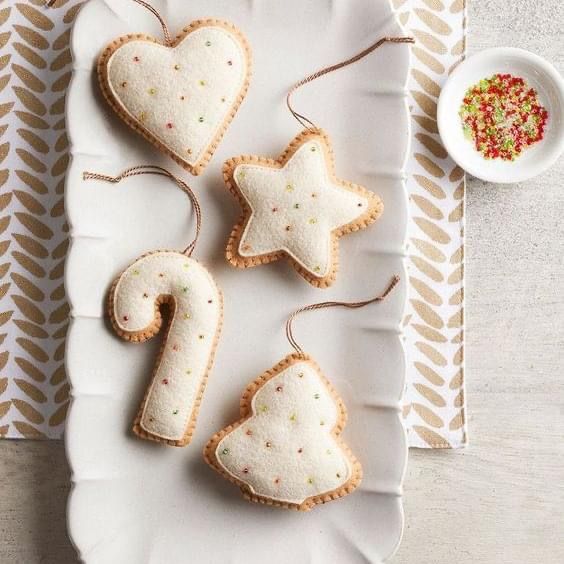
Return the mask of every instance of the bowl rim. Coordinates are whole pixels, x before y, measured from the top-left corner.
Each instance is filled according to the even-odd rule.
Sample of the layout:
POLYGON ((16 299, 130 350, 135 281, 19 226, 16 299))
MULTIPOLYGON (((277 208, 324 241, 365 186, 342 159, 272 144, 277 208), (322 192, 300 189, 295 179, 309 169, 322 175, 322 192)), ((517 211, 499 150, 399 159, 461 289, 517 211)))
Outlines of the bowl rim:
POLYGON ((442 87, 437 106, 437 124, 442 143, 453 160, 468 173, 482 180, 505 184, 521 182, 532 178, 544 172, 554 164, 564 150, 564 119, 558 125, 559 133, 555 149, 545 158, 540 159, 532 166, 518 169, 504 179, 491 175, 468 162, 447 133, 446 125, 449 115, 449 96, 458 79, 465 69, 485 61, 510 56, 528 62, 536 68, 554 84, 561 109, 564 116, 564 79, 552 64, 542 57, 525 49, 514 47, 496 47, 483 50, 463 60, 452 72, 442 87))

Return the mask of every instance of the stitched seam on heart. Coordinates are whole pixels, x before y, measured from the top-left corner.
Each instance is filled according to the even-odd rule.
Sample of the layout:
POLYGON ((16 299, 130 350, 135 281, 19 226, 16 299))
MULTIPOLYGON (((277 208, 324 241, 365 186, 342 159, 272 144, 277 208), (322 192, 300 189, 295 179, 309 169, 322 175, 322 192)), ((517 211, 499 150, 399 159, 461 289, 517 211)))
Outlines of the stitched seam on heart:
MULTIPOLYGON (((170 151, 179 158, 184 160, 192 166, 196 166, 220 131, 230 112, 237 100, 238 93, 242 90, 245 81, 247 62, 247 57, 239 41, 234 38, 233 35, 222 28, 215 28, 220 30, 228 38, 239 53, 243 65, 234 91, 235 95, 232 105, 227 111, 222 113, 215 123, 210 133, 206 138, 193 162, 186 159, 175 149, 173 149, 168 145, 170 151)), ((137 117, 126 107, 115 88, 114 84, 108 78, 108 85, 114 97, 119 104, 123 111, 129 115, 131 119, 139 121, 137 117)), ((177 48, 192 35, 206 29, 203 26, 194 30, 183 38, 173 49, 177 48)), ((119 50, 117 48, 108 59, 107 66, 109 76, 113 58, 119 50)), ((164 145, 168 143, 161 137, 155 132, 145 128, 164 145)), ((168 52, 171 48, 156 42, 155 46, 168 52)), ((143 41, 138 41, 141 43, 147 43, 143 41)), ((215 26, 205 26, 210 28, 215 26)))
POLYGON ((252 58, 250 46, 247 39, 241 31, 229 22, 213 19, 195 20, 182 30, 172 43, 172 47, 176 46, 191 32, 206 26, 215 26, 225 29, 236 36, 244 50, 246 65, 246 78, 230 111, 225 117, 222 127, 218 130, 201 159, 196 164, 192 165, 180 157, 166 146, 154 135, 143 127, 139 121, 130 117, 129 113, 125 113, 118 102, 114 97, 109 87, 107 72, 107 63, 114 51, 127 42, 137 40, 142 40, 162 45, 158 40, 145 34, 130 34, 117 38, 106 47, 99 58, 97 68, 98 77, 102 93, 110 106, 126 124, 163 152, 169 156, 182 167, 194 175, 200 175, 208 164, 236 114, 248 91, 252 74, 252 58))

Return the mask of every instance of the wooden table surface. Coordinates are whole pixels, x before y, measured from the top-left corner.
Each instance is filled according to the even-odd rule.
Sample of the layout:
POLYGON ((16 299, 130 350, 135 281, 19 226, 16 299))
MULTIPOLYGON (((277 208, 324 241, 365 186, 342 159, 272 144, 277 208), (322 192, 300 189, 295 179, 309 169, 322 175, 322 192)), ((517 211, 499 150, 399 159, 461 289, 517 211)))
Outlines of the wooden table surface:
MULTIPOLYGON (((469 179, 467 188, 466 245, 466 324, 467 394, 471 447, 457 451, 411 451, 405 485, 406 527, 403 542, 392 564, 562 564, 564 560, 564 219, 564 157, 548 173, 522 185, 500 186, 469 179)), ((68 564, 77 562, 65 532, 65 506, 70 480, 61 441, 5 441, 0 441, 0 564, 68 564)), ((564 3, 560 0, 469 0, 469 53, 500 45, 517 46, 532 50, 552 61, 561 73, 564 69, 564 3)), ((434 5, 442 0, 427 0, 434 5)))

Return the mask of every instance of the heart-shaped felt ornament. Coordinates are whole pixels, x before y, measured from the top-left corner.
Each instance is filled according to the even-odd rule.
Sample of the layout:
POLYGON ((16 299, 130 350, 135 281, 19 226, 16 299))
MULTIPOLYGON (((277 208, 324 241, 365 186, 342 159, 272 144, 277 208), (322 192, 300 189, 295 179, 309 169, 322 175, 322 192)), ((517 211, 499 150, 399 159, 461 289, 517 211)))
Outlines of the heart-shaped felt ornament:
POLYGON ((251 73, 251 51, 245 36, 232 24, 222 20, 208 19, 194 21, 173 40, 164 43, 146 34, 132 34, 120 37, 107 46, 98 60, 98 75, 103 94, 111 106, 125 122, 192 174, 199 175, 205 169, 247 92, 251 73))

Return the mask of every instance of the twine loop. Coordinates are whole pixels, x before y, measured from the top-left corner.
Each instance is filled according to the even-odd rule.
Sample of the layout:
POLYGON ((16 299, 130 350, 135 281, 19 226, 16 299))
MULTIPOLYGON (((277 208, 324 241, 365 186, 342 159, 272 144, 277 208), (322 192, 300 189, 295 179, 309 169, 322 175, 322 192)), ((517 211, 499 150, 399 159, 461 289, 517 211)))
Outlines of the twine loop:
POLYGON ((407 43, 411 44, 415 43, 414 37, 389 37, 387 36, 380 39, 359 53, 346 60, 322 69, 306 77, 295 84, 291 88, 288 92, 286 98, 286 103, 290 112, 297 121, 306 129, 312 131, 318 130, 318 127, 308 118, 302 114, 297 112, 293 107, 291 101, 292 94, 301 87, 323 76, 353 64, 362 59, 373 52, 385 43, 407 43))
POLYGON ((166 24, 164 20, 156 8, 155 8, 143 0, 132 0, 142 6, 151 12, 158 20, 162 28, 166 46, 172 44, 172 39, 170 33, 166 24))
POLYGON ((329 301, 312 304, 302 307, 294 311, 289 317, 286 323, 286 336, 290 344, 298 354, 303 357, 305 354, 302 348, 296 340, 293 333, 293 321, 300 313, 304 312, 333 307, 343 307, 353 309, 361 308, 370 304, 383 301, 392 291, 400 281, 400 277, 395 275, 384 292, 377 296, 364 301, 355 302, 333 301, 329 301))
POLYGON ((91 179, 104 181, 112 183, 117 183, 126 178, 146 174, 151 174, 166 177, 172 180, 186 193, 190 200, 196 216, 196 232, 194 238, 182 253, 188 256, 192 254, 199 237, 201 231, 202 217, 201 207, 197 198, 191 188, 186 183, 166 169, 162 167, 154 165, 139 165, 125 170, 117 176, 113 176, 97 173, 87 171, 83 172, 83 180, 91 179))

